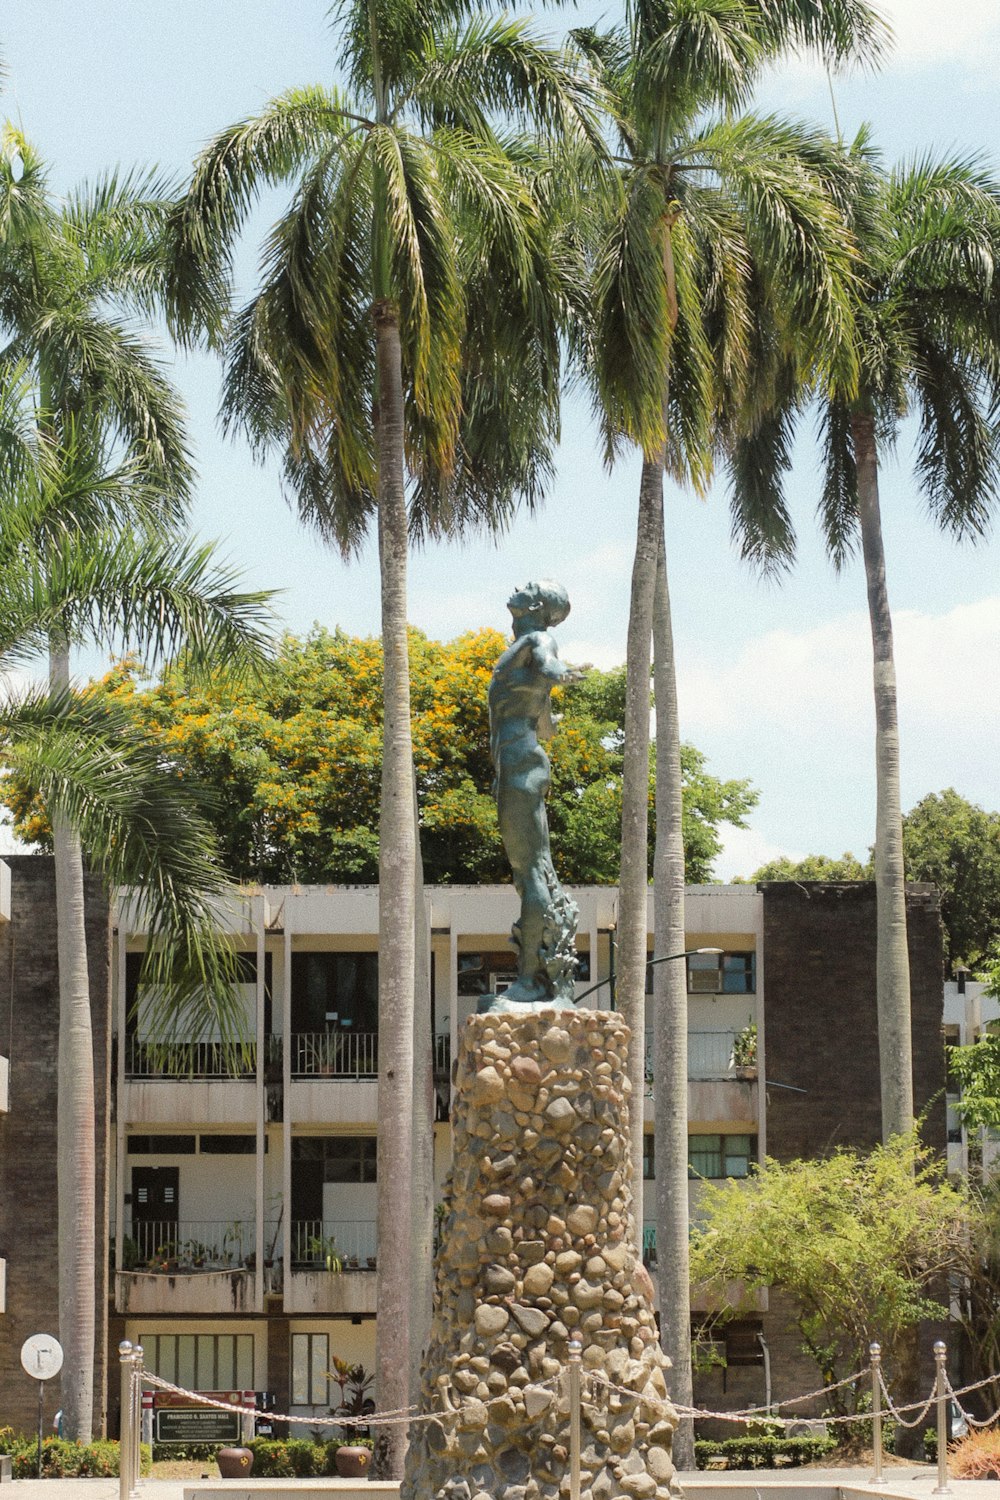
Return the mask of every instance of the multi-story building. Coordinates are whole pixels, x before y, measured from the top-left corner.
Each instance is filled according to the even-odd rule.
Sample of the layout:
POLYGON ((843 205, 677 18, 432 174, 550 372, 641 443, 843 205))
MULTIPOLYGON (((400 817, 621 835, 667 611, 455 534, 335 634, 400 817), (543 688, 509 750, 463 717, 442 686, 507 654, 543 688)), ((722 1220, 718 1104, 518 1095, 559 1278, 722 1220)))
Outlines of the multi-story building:
MULTIPOLYGON (((377 1104, 377 888, 284 888, 246 891, 222 919, 240 951, 249 1044, 236 1065, 215 1039, 177 1040, 170 1058, 150 1037, 138 981, 143 941, 122 902, 114 916, 112 1124, 106 1146, 110 1187, 110 1341, 140 1341, 157 1373, 193 1389, 265 1389, 306 1424, 337 1400, 328 1374, 336 1359, 373 1365, 378 1253, 375 1224, 377 1104)), ((874 894, 871 886, 717 886, 688 889, 687 947, 718 950, 686 958, 689 1002, 689 1111, 692 1212, 702 1180, 746 1176, 765 1153, 784 1158, 844 1144, 872 1145, 880 1136, 874 981, 874 894)), ((441 887, 427 891, 435 1090, 434 1171, 440 1187, 450 1159, 450 1066, 462 1025, 483 993, 501 991, 516 966, 508 935, 518 907, 510 887, 441 887)), ((940 924, 934 895, 914 887, 909 900, 916 1094, 919 1108, 942 1092, 940 924)), ((586 1005, 608 1006, 614 991, 616 890, 580 887, 572 892, 580 908, 578 995, 586 1005)), ((769 1312, 765 1298, 754 1314, 729 1327, 725 1348, 730 1394, 747 1384, 758 1399, 762 1365, 769 1312)), ((655 1258, 652 1077, 644 1102, 647 1137, 643 1239, 647 1260, 655 1258)), ((944 1103, 929 1121, 930 1136, 944 1149, 944 1103)), ((8 1217, 8 1254, 31 1252, 18 1238, 8 1217)))

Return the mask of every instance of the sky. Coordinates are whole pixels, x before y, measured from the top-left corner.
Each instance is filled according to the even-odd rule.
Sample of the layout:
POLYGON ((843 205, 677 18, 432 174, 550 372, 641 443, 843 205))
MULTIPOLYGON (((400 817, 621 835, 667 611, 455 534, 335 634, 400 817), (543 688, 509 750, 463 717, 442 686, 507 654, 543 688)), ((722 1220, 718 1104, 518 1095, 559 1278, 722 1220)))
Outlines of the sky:
MULTIPOLYGON (((799 537, 796 568, 779 583, 759 581, 741 561, 730 539, 726 487, 721 480, 705 500, 668 489, 667 542, 678 668, 682 736, 700 748, 719 777, 749 777, 761 795, 749 829, 731 833, 715 870, 720 879, 746 873, 776 854, 865 852, 874 839, 874 719, 864 578, 859 557, 837 574, 825 557, 814 520, 819 465, 811 434, 802 433, 788 493, 799 537)), ((155 164, 182 179, 202 143, 292 85, 336 81, 336 45, 322 0, 27 0, 0 19, 0 43, 9 73, 1 105, 47 158, 57 192, 116 165, 155 164)), ((1000 808, 995 702, 1000 692, 1000 540, 960 546, 935 531, 911 481, 912 433, 882 472, 883 521, 899 680, 903 808, 949 785, 989 809, 1000 808)), ((520 515, 503 540, 434 545, 411 558, 410 622, 439 639, 485 625, 507 628, 505 602, 513 587, 540 573, 559 578, 569 591, 573 611, 560 631, 563 658, 608 667, 624 660, 639 467, 635 458, 606 471, 586 399, 570 396, 565 407, 555 483, 537 515, 520 515)), ((868 120, 888 161, 945 151, 990 156, 1000 112, 1000 3, 991 1, 883 0, 896 42, 881 71, 832 79, 804 59, 794 59, 763 81, 757 106, 834 127, 833 102, 845 138, 868 120)), ((275 466, 257 465, 242 442, 223 440, 217 425, 219 366, 205 355, 178 357, 163 346, 187 405, 200 478, 192 522, 202 536, 217 539, 252 587, 276 589, 279 621, 300 634, 316 623, 358 634, 379 632, 378 572, 374 544, 346 563, 301 527, 283 496, 275 466)), ((585 0, 575 11, 545 10, 538 24, 552 37, 581 20, 615 19, 615 6, 585 0)), ((259 236, 283 200, 277 195, 254 219, 238 265, 244 294, 252 291, 259 236)))

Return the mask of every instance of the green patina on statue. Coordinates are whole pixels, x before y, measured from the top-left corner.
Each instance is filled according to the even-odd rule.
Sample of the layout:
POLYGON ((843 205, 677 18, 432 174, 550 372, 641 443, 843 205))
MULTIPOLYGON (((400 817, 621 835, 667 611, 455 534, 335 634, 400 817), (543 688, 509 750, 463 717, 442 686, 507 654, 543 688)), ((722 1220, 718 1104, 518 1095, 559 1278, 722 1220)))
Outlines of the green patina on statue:
POLYGON ((516 590, 507 603, 513 618, 514 640, 495 664, 488 695, 492 754, 500 831, 521 903, 521 913, 511 932, 519 954, 518 977, 502 996, 484 996, 478 1009, 493 1012, 573 1003, 578 908, 562 889, 552 863, 545 800, 550 783, 550 764, 542 742, 553 737, 550 692, 556 684, 580 680, 584 671, 562 665, 550 629, 566 619, 571 605, 560 584, 545 579, 516 590))

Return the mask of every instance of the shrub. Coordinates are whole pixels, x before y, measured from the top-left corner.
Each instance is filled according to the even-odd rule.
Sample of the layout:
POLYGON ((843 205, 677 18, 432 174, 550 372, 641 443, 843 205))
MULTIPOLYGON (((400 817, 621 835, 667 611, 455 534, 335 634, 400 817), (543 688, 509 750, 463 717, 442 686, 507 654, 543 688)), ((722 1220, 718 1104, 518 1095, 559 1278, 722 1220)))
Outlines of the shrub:
MULTIPOLYGON (((281 1440, 258 1438, 247 1444, 254 1455, 253 1478, 319 1477, 336 1475, 335 1452, 346 1443, 344 1439, 331 1439, 322 1444, 304 1440, 281 1440)), ((358 1440, 358 1445, 373 1448, 371 1439, 358 1440)))
POLYGON ((957 1478, 971 1480, 1000 1479, 1000 1429, 992 1428, 970 1432, 948 1448, 948 1465, 950 1474, 957 1478))
POLYGON ((820 1460, 831 1452, 836 1445, 833 1438, 813 1437, 779 1438, 771 1436, 748 1436, 717 1441, 699 1440, 695 1443, 697 1467, 704 1468, 709 1457, 721 1455, 728 1459, 731 1467, 738 1469, 761 1469, 784 1466, 799 1466, 820 1460))
MULTIPOLYGON (((120 1447, 117 1441, 103 1440, 82 1444, 54 1437, 42 1439, 42 1478, 88 1477, 118 1477, 120 1462, 120 1447)), ((15 1479, 31 1479, 37 1476, 37 1438, 4 1428, 2 1446, 12 1457, 12 1474, 15 1479)), ((147 1444, 140 1447, 140 1472, 148 1474, 151 1467, 151 1451, 147 1444)))
POLYGON ((153 1444, 153 1461, 174 1460, 213 1461, 220 1446, 225 1446, 217 1442, 207 1443, 208 1442, 182 1444, 171 1442, 153 1444))

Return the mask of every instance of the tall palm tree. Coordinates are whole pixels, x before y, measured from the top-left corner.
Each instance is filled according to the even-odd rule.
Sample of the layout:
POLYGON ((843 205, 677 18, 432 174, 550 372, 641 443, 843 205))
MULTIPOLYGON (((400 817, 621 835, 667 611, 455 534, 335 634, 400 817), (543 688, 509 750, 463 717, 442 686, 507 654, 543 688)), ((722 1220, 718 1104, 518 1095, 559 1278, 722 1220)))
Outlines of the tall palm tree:
MULTIPOLYGON (((294 181, 293 203, 268 236, 263 257, 263 285, 230 329, 223 415, 258 447, 282 449, 286 484, 304 518, 349 553, 377 523, 384 659, 384 748, 380 831, 378 1235, 380 1312, 376 1358, 380 1405, 400 1408, 407 1403, 412 1140, 415 843, 406 622, 407 537, 505 517, 516 495, 538 496, 554 431, 559 369, 553 278, 524 156, 508 149, 489 123, 497 114, 572 134, 592 132, 589 96, 569 57, 537 42, 525 22, 438 0, 344 0, 333 11, 349 92, 318 87, 291 91, 217 137, 200 158, 175 226, 172 320, 182 334, 199 328, 219 340, 223 322, 204 316, 208 284, 228 273, 233 242, 262 187, 294 181)), ((375 1469, 387 1478, 402 1475, 404 1429, 383 1429, 375 1469)))
MULTIPOLYGON (((840 569, 861 537, 873 650, 876 727, 876 831, 874 853, 877 911, 877 998, 884 1140, 913 1128, 910 998, 900 791, 896 676, 879 498, 879 461, 895 445, 907 416, 918 418, 916 480, 923 499, 940 526, 959 538, 976 538, 986 531, 1000 485, 997 416, 1000 379, 1000 180, 978 160, 926 157, 885 173, 864 128, 849 152, 855 168, 847 207, 860 258, 851 350, 860 373, 857 382, 827 381, 819 390, 824 476, 818 512, 830 555, 840 569)), ((733 499, 735 525, 750 559, 773 567, 791 560, 795 535, 781 491, 792 428, 810 396, 782 371, 771 387, 778 395, 770 411, 762 412, 735 453, 733 499)))
MULTIPOLYGON (((178 549, 177 527, 188 495, 190 472, 177 398, 125 315, 111 311, 116 302, 130 312, 151 308, 161 262, 154 229, 168 202, 153 179, 108 179, 58 207, 49 196, 45 166, 23 135, 8 125, 0 153, 0 313, 5 371, 12 372, 5 412, 21 405, 12 433, 20 444, 21 466, 4 492, 3 558, 10 589, 6 650, 21 649, 16 616, 10 613, 19 570, 33 578, 48 627, 49 680, 54 702, 70 703, 70 648, 81 635, 125 641, 132 626, 147 640, 174 640, 191 628, 204 647, 217 636, 245 654, 259 645, 254 611, 261 600, 226 589, 214 599, 204 592, 212 577, 209 554, 178 549), (82 591, 57 609, 42 606, 54 580, 66 577, 66 549, 78 550, 75 575, 82 591)), ((95 1203, 94 1199, 92 1050, 84 922, 82 833, 107 869, 123 868, 94 841, 94 826, 78 829, 68 803, 55 791, 51 811, 56 884, 60 995, 59 1190, 60 1329, 67 1351, 63 1380, 63 1408, 69 1433, 89 1437, 93 1405, 95 1203)), ((191 954, 214 952, 213 940, 190 928, 191 954)), ((134 834, 120 850, 137 848, 134 834)), ((27 618, 32 645, 38 631, 27 618)))
MULTIPOLYGON (((620 899, 618 921, 619 999, 632 1027, 631 1071, 635 1098, 642 1096, 646 945, 650 644, 658 568, 662 569, 658 687, 658 829, 663 840, 680 824, 679 761, 667 748, 676 740, 676 692, 663 551, 663 479, 665 471, 702 489, 711 473, 719 410, 750 384, 753 343, 762 322, 805 369, 842 356, 850 252, 825 189, 839 167, 818 135, 780 120, 737 115, 764 66, 788 48, 813 45, 834 56, 877 51, 881 28, 872 10, 861 2, 828 7, 808 0, 781 7, 699 0, 681 5, 668 2, 632 5, 625 29, 613 34, 578 33, 578 39, 599 64, 614 101, 621 173, 619 197, 597 253, 591 375, 609 460, 623 442, 638 445, 643 455, 629 625, 620 899)), ((674 1363, 673 1388, 680 1401, 690 1404, 689 1278, 687 1269, 686 978, 680 964, 662 964, 655 980, 657 1221, 662 1340, 674 1363)), ((683 948, 683 864, 674 841, 658 850, 655 924, 660 955, 683 948)), ((632 1121, 634 1179, 641 1183, 642 1117, 632 1121)), ((693 1434, 685 1423, 677 1443, 682 1463, 693 1461, 693 1434)))

